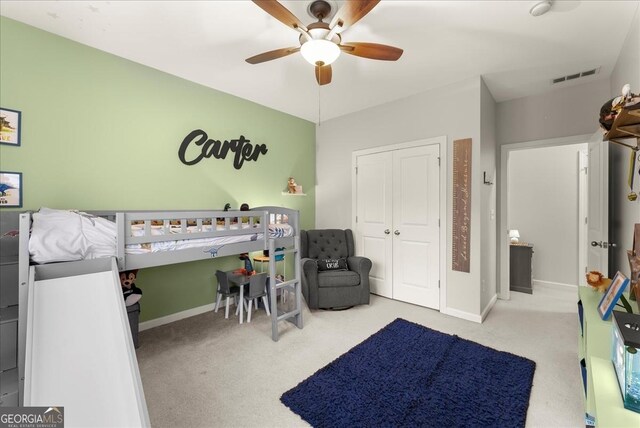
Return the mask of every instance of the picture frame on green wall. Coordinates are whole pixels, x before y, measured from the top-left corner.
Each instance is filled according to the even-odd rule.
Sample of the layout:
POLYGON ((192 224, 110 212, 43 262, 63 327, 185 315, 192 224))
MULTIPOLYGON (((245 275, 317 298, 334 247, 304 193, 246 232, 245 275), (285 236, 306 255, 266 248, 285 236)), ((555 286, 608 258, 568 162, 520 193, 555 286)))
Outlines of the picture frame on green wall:
POLYGON ((0 144, 15 146, 21 146, 21 112, 19 111, 0 107, 0 144))
POLYGON ((19 208, 23 206, 22 187, 22 173, 18 172, 0 171, 0 208, 19 208))

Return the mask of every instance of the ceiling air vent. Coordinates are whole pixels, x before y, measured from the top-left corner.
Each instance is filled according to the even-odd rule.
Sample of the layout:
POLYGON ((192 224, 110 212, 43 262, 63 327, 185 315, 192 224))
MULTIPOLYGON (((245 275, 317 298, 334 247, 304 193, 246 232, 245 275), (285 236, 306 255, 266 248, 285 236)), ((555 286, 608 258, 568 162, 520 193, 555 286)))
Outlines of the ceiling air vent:
POLYGON ((572 74, 552 79, 552 84, 555 84, 567 81, 574 80, 579 78, 593 75, 597 74, 600 70, 600 67, 574 74, 572 74))

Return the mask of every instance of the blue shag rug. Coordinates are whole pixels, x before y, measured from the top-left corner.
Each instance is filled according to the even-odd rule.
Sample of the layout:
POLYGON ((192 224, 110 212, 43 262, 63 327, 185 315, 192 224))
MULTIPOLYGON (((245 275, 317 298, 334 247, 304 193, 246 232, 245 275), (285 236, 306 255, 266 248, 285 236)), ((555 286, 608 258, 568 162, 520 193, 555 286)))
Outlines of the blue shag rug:
POLYGON ((535 368, 535 362, 509 353, 498 351, 458 337, 442 333, 399 318, 394 321, 281 396, 282 402, 314 427, 524 427, 535 368))

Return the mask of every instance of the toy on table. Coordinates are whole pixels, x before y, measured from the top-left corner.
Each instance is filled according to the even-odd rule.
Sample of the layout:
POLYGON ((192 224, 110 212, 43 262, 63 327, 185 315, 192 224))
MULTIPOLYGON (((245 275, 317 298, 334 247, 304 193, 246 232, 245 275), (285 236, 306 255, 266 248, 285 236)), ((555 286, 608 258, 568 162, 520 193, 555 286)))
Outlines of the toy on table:
POLYGON ((251 260, 251 259, 248 254, 249 253, 244 253, 239 256, 239 260, 244 260, 245 267, 243 268, 237 269, 233 272, 245 275, 254 275, 256 272, 253 267, 251 260))
POLYGON ((589 285, 596 290, 602 293, 606 291, 611 282, 611 279, 605 278, 603 274, 597 271, 591 271, 586 274, 586 280, 589 285))
POLYGON ((142 290, 136 287, 135 283, 137 276, 138 269, 134 270, 120 272, 120 281, 126 306, 131 306, 138 302, 142 296, 142 290))

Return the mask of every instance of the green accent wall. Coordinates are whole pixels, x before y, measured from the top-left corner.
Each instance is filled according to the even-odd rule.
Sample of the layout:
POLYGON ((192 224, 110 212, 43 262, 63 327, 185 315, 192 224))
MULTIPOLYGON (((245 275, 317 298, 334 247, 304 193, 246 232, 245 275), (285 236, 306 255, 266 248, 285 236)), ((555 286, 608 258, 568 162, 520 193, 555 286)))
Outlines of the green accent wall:
MULTIPOLYGON (((228 201, 235 210, 245 201, 252 207, 266 205, 283 206, 299 210, 303 229, 315 226, 315 124, 156 70, 0 16, 0 106, 22 112, 21 147, 0 145, 0 170, 23 172, 23 209, 36 210, 42 207, 88 210, 148 210, 221 209, 228 201), (224 159, 207 158, 192 166, 183 165, 178 158, 178 149, 185 136, 195 129, 202 129, 214 140, 235 140, 242 135, 254 144, 266 144, 269 152, 235 170, 232 152, 224 159), (294 197, 282 195, 289 176, 293 176, 308 195, 294 197)), ((216 268, 230 269, 244 266, 237 257, 222 258, 140 270, 137 285, 143 289, 141 321, 152 319, 214 302, 214 272, 216 268)))

